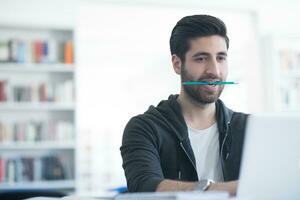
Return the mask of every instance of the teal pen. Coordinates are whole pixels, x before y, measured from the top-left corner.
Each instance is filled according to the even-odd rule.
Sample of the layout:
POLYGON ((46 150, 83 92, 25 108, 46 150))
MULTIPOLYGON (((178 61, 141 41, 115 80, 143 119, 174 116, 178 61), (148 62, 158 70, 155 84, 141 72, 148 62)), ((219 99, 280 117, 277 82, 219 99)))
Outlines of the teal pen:
POLYGON ((223 82, 220 81, 216 82, 183 82, 183 85, 226 85, 235 84, 239 84, 236 82, 223 82))

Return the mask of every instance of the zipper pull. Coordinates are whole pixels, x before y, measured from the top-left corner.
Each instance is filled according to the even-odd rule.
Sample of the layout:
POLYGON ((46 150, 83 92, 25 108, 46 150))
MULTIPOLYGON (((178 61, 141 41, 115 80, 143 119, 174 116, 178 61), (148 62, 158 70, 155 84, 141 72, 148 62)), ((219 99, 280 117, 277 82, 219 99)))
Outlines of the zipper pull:
POLYGON ((181 178, 181 171, 179 169, 178 174, 178 180, 182 179, 181 178))
POLYGON ((229 152, 228 154, 227 152, 225 160, 227 160, 229 156, 229 152))
POLYGON ((230 121, 228 121, 226 127, 226 133, 228 131, 230 123, 230 121))

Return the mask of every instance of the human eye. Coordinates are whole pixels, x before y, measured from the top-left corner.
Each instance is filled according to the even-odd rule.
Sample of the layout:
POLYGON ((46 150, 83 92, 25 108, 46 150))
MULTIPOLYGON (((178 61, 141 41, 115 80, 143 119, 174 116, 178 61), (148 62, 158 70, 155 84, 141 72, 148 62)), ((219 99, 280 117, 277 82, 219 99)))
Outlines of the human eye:
POLYGON ((194 59, 198 62, 203 62, 207 60, 207 57, 203 56, 200 56, 194 59))
POLYGON ((227 60, 227 57, 222 55, 221 56, 217 56, 217 60, 220 62, 223 62, 227 60))

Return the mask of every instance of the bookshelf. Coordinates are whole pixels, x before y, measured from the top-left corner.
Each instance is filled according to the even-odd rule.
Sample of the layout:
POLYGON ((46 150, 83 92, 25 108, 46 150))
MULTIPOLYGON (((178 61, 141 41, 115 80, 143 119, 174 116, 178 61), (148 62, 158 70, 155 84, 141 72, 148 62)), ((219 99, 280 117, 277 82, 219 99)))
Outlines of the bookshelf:
POLYGON ((277 35, 275 36, 271 36, 265 37, 263 42, 264 46, 265 63, 266 69, 265 74, 267 85, 266 83, 267 99, 267 107, 269 111, 280 112, 300 112, 300 36, 282 36, 277 35))
POLYGON ((76 145, 75 116, 76 112, 75 89, 75 71, 73 43, 74 39, 74 29, 46 28, 18 26, 0 26, 0 190, 19 189, 51 189, 67 191, 74 191, 76 179, 75 175, 76 145))

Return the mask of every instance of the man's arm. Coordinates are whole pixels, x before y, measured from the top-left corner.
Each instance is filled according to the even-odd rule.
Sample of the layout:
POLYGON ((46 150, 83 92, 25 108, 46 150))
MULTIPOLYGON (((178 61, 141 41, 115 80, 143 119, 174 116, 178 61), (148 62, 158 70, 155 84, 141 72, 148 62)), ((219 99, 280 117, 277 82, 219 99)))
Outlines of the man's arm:
MULTIPOLYGON (((187 182, 168 180, 163 180, 158 186, 156 189, 157 192, 174 191, 190 191, 194 190, 195 186, 196 186, 197 182, 187 182)), ((238 181, 231 181, 229 182, 217 183, 213 183, 209 186, 208 190, 211 191, 227 191, 230 195, 231 196, 235 196, 236 194, 238 183, 238 181)))
POLYGON ((197 183, 198 182, 185 182, 181 181, 167 180, 162 180, 164 181, 160 182, 156 189, 157 192, 175 191, 190 191, 194 189, 197 183))
POLYGON ((123 166, 127 182, 128 192, 154 192, 160 182, 164 180, 163 172, 162 171, 160 161, 160 156, 159 156, 157 140, 152 128, 148 123, 140 117, 133 117, 128 123, 125 128, 123 136, 122 145, 120 149, 123 161, 123 166))

